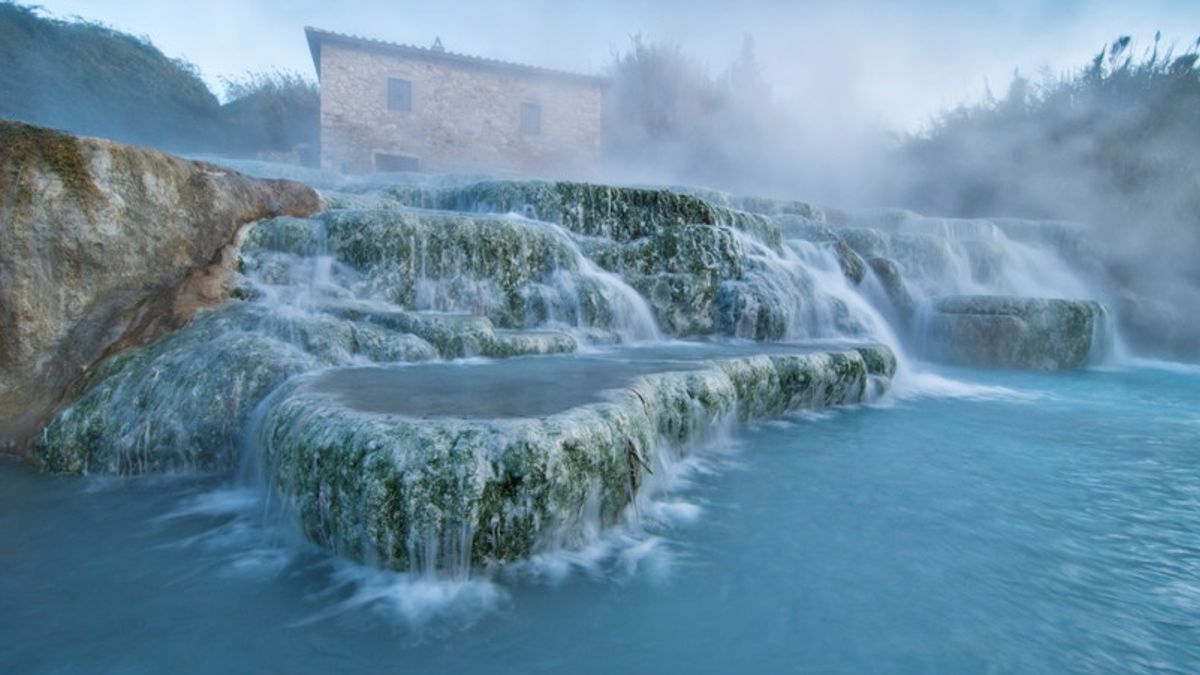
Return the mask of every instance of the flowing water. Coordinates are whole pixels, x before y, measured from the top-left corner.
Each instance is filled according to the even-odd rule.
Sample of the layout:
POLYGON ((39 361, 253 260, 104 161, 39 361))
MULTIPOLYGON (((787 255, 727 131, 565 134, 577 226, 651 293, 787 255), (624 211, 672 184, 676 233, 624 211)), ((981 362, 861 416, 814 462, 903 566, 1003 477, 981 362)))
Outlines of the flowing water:
POLYGON ((732 434, 678 467, 668 487, 629 524, 611 531, 587 549, 553 554, 468 579, 444 580, 378 571, 333 559, 266 519, 260 496, 227 476, 83 480, 36 475, 17 465, 0 464, 0 598, 0 670, 7 672, 800 672, 1195 672, 1200 666, 1200 432, 1200 369, 1138 367, 1048 375, 944 369, 905 387, 875 405, 780 420, 732 434))
MULTIPOLYGON (((1200 395, 1200 368, 1130 360, 1116 348, 1092 351, 1092 369, 1056 374, 950 369, 912 360, 931 301, 944 294, 1011 294, 1104 300, 1072 227, 866 213, 851 217, 833 243, 821 222, 712 210, 670 193, 484 182, 455 192, 365 190, 336 197, 346 206, 309 219, 277 219, 254 227, 242 240, 242 297, 153 345, 103 363, 79 399, 40 438, 48 468, 86 473, 168 473, 162 476, 61 478, 0 463, 0 672, 798 672, 1193 672, 1200 669, 1200 395), (856 354, 859 381, 841 401, 867 403, 739 427, 734 404, 699 386, 705 408, 670 387, 630 389, 638 376, 712 368, 713 359, 845 350, 867 342, 886 344, 899 362, 889 393, 879 396, 887 380, 856 354), (547 464, 514 465, 519 479, 503 488, 501 515, 528 523, 532 557, 478 559, 475 486, 507 471, 479 438, 535 439, 548 429, 577 441, 571 472, 536 478, 547 464), (328 485, 365 485, 395 466, 434 467, 372 483, 385 504, 330 496, 328 485), (644 418, 621 412, 566 414, 623 393, 644 418), (617 433, 645 432, 612 471, 603 454, 617 433), (651 438, 650 409, 693 436, 651 438), (358 509, 404 515, 357 528, 358 509), (404 436, 422 420, 446 432, 404 436), (379 540, 410 557, 377 558, 379 540), (564 194, 578 201, 557 216, 550 209, 564 194), (403 530, 419 517, 435 531, 403 530)), ((816 391, 837 392, 831 360, 795 376, 816 391)), ((1093 325, 1098 342, 1116 342, 1106 314, 1093 325)), ((770 376, 738 385, 770 392, 770 376)))

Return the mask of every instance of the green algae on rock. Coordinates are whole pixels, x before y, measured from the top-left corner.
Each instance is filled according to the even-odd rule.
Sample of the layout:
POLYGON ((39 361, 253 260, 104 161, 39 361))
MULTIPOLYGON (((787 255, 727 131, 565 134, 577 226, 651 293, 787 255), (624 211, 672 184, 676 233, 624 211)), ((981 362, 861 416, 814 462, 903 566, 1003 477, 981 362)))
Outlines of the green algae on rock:
POLYGON ((496 329, 487 317, 464 314, 453 314, 430 312, 413 312, 360 305, 326 308, 333 315, 418 337, 434 347, 441 358, 458 358, 480 356, 499 358, 527 355, 573 352, 579 346, 570 334, 549 330, 514 330, 496 329))
POLYGON ((885 347, 866 347, 840 352, 758 356, 710 361, 693 370, 647 375, 609 392, 605 402, 583 405, 537 419, 412 418, 353 410, 310 386, 308 378, 294 379, 275 397, 260 430, 266 478, 290 507, 307 537, 342 555, 396 569, 423 569, 497 563, 519 559, 552 547, 579 545, 594 529, 618 523, 652 469, 669 463, 728 424, 776 416, 792 410, 862 402, 872 393, 872 381, 886 382, 895 371, 894 356, 885 347))
MULTIPOLYGON (((257 225, 247 236, 242 249, 242 269, 286 278, 287 270, 270 271, 265 265, 277 263, 268 253, 312 254, 323 250, 363 276, 357 291, 411 309, 484 315, 500 328, 527 328, 549 325, 610 332, 641 339, 653 337, 659 329, 674 336, 728 335, 760 340, 790 337, 829 337, 813 314, 817 307, 837 304, 800 267, 782 260, 790 254, 787 246, 777 250, 742 230, 725 225, 684 223, 648 229, 633 240, 583 235, 553 224, 518 217, 394 208, 359 211, 332 211, 312 220, 278 219, 257 225)), ((838 326, 853 333, 852 321, 838 326)), ((832 315, 846 314, 844 308, 832 308, 832 315)))
POLYGON ((387 191, 390 198, 401 205, 435 209, 473 212, 514 213, 554 223, 583 236, 600 237, 626 242, 653 235, 658 230, 686 224, 725 225, 749 232, 771 247, 778 248, 780 244, 779 228, 771 218, 714 204, 701 198, 664 188, 629 187, 560 181, 498 181, 492 180, 445 188, 394 186, 387 191))
POLYGON ((1104 327, 1107 320, 1107 309, 1100 302, 993 296, 954 296, 936 300, 926 326, 931 355, 954 364, 1051 370, 1075 368, 1085 364, 1095 352, 1104 349, 1104 327))
POLYGON ((318 368, 361 361, 392 362, 428 360, 437 356, 435 349, 417 337, 328 316, 278 316, 243 302, 203 313, 186 328, 141 349, 131 350, 106 360, 87 377, 76 400, 54 418, 34 442, 31 460, 43 470, 59 473, 130 474, 194 471, 224 471, 235 467, 240 457, 241 436, 256 405, 291 376, 318 368))
POLYGON ((63 132, 0 119, 0 167, 0 195, 10 195, 11 203, 16 212, 13 217, 29 215, 28 210, 32 209, 37 191, 35 167, 46 167, 54 174, 65 190, 66 195, 90 218, 94 218, 93 209, 103 197, 88 168, 78 138, 63 132))
POLYGON ((552 325, 621 333, 625 338, 643 339, 655 336, 658 331, 648 311, 638 311, 642 301, 626 283, 589 262, 565 233, 553 225, 520 218, 400 209, 378 209, 367 211, 330 211, 315 219, 278 219, 261 223, 248 233, 242 249, 242 267, 245 272, 272 275, 275 283, 286 281, 288 258, 281 259, 271 253, 307 255, 325 252, 361 276, 350 284, 355 295, 383 300, 406 309, 478 315, 507 330, 552 325))
POLYGON ((769 297, 758 297, 764 287, 746 279, 747 241, 776 253, 782 253, 782 237, 778 223, 771 217, 715 204, 693 195, 660 188, 619 187, 581 183, 525 181, 483 181, 472 184, 442 188, 395 186, 387 190, 392 199, 401 205, 472 212, 517 213, 557 224, 578 237, 581 250, 600 267, 624 278, 649 302, 659 326, 669 334, 687 336, 721 333, 761 339, 781 338, 781 320, 752 320, 755 327, 750 333, 733 331, 751 324, 741 320, 729 321, 729 310, 741 307, 773 307, 776 303, 769 297), (726 301, 718 307, 719 294, 745 296, 746 303, 726 301))
POLYGON ((59 473, 132 474, 190 471, 225 471, 237 466, 245 430, 254 408, 273 390, 295 375, 326 367, 366 363, 402 363, 469 356, 505 357, 575 351, 577 342, 569 335, 560 332, 496 330, 485 317, 432 314, 350 305, 277 312, 259 304, 240 302, 203 313, 191 325, 144 348, 129 351, 105 361, 87 377, 76 400, 52 420, 33 445, 32 461, 43 470, 59 473))

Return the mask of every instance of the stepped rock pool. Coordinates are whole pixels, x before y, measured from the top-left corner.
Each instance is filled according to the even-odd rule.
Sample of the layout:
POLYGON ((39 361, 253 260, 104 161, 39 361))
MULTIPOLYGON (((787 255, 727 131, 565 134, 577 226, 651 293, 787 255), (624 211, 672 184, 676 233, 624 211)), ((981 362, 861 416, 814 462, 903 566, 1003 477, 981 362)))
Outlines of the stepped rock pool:
POLYGON ((417 418, 434 417, 495 418, 541 417, 602 400, 607 391, 629 386, 638 376, 695 369, 706 366, 708 360, 762 354, 805 354, 827 349, 845 349, 854 343, 829 341, 800 344, 738 342, 677 342, 653 343, 634 348, 598 349, 580 354, 526 357, 497 360, 465 360, 417 364, 326 369, 306 383, 304 389, 331 396, 338 403, 355 410, 417 418))
MULTIPOLYGON (((552 552, 470 577, 440 578, 382 571, 334 558, 267 517, 266 499, 241 476, 110 478, 69 478, 40 475, 12 462, 0 463, 0 671, 16 673, 117 672, 760 672, 1197 672, 1200 663, 1200 368, 1146 364, 1054 374, 929 368, 897 378, 892 393, 872 405, 796 415, 735 431, 675 466, 665 488, 629 522, 599 536, 586 549, 552 552)), ((450 395, 424 401, 434 412, 447 405, 450 395)), ((604 376, 628 377, 626 362, 604 376)))

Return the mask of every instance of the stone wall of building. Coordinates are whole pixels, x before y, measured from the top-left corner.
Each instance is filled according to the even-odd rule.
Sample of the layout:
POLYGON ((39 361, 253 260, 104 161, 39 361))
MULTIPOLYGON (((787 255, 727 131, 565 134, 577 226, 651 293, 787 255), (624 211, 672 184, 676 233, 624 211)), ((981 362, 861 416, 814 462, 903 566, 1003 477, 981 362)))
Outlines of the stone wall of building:
POLYGON ((408 56, 383 50, 326 42, 320 52, 321 98, 321 168, 358 174, 376 171, 380 154, 414 157, 421 171, 473 171, 535 173, 561 169, 595 158, 599 151, 602 121, 602 83, 599 79, 524 72, 514 68, 408 56), (411 81, 411 111, 391 110, 388 105, 388 78, 411 81), (521 107, 524 102, 540 105, 540 134, 530 135, 521 133, 521 107))

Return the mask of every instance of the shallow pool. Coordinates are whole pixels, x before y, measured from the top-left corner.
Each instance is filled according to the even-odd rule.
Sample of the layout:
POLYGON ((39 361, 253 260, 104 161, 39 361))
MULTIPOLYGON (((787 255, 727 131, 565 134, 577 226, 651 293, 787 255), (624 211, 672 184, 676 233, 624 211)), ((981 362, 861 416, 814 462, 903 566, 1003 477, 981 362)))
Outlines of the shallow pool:
POLYGON ((1200 370, 1135 369, 1045 374, 942 370, 904 382, 880 405, 798 416, 744 430, 683 465, 665 495, 585 551, 559 552, 472 579, 437 580, 380 572, 336 560, 302 543, 286 526, 266 521, 260 491, 227 476, 135 479, 86 479, 39 476, 14 463, 0 463, 0 672, 21 672, 675 672, 1200 672, 1200 370))

